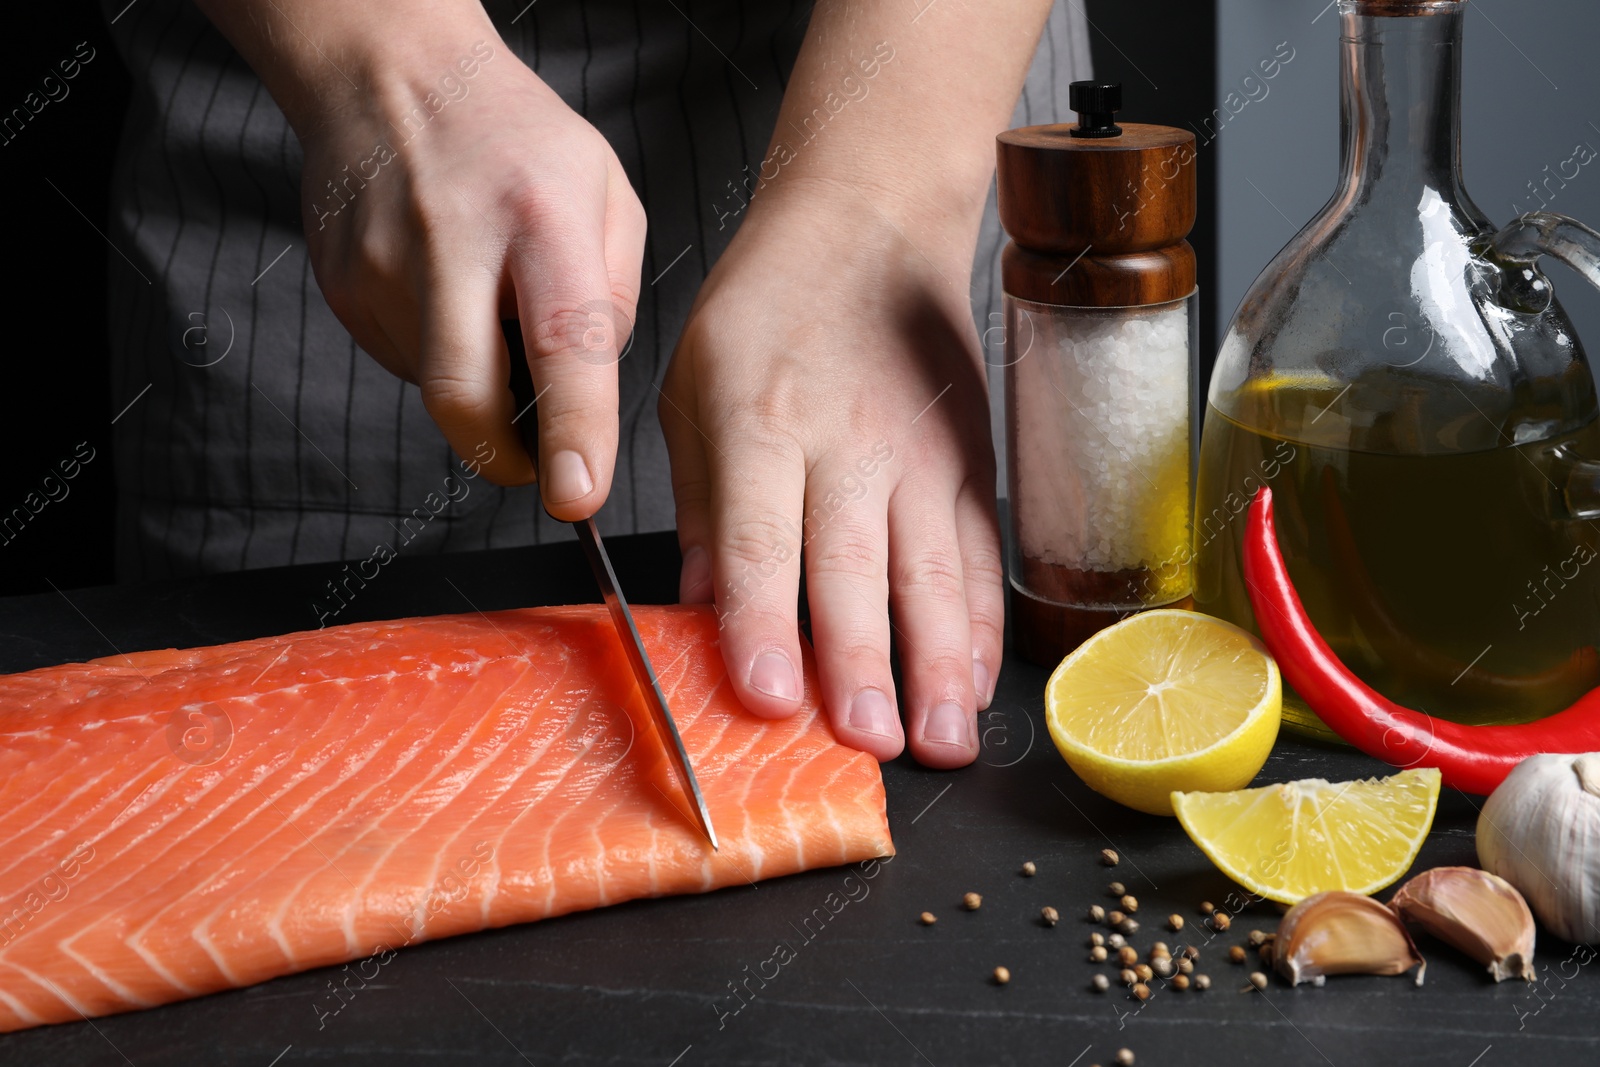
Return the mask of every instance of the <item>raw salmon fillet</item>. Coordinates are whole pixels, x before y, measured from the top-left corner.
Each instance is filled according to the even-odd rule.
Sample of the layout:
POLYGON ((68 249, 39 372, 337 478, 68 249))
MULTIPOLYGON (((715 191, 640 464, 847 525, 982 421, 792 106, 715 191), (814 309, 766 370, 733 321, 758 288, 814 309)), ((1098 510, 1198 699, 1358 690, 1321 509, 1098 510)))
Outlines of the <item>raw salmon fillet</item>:
MULTIPOLYGON (((391 951, 407 944, 651 896, 700 891, 893 853, 877 760, 838 743, 814 699, 790 720, 763 720, 742 709, 728 684, 710 608, 638 607, 635 615, 703 788, 723 849, 714 854, 691 819, 603 607, 522 610, 362 624, 206 648, 142 653, 0 677, 0 1031, 137 1009, 391 951)), ((817 691, 808 652, 808 694, 817 691)))

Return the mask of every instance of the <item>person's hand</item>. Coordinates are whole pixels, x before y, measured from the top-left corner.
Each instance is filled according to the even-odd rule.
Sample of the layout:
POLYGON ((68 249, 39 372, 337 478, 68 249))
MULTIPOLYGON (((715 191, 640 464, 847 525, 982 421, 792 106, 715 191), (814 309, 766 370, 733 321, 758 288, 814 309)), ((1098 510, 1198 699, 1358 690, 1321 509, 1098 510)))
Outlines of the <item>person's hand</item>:
POLYGON ((539 480, 546 509, 570 521, 592 515, 609 492, 617 444, 617 354, 634 318, 645 235, 645 213, 609 144, 503 45, 480 10, 463 32, 409 34, 365 61, 361 91, 332 78, 295 124, 305 150, 303 190, 306 229, 314 272, 331 308, 361 346, 391 372, 419 385, 428 410, 456 452, 497 484, 522 484, 535 479, 533 466, 517 435, 501 318, 519 318, 538 402, 539 480))
POLYGON ((725 662, 740 700, 758 715, 781 716, 797 711, 802 688, 796 606, 802 556, 824 703, 840 740, 887 760, 900 752, 908 735, 915 758, 934 768, 966 765, 978 754, 976 710, 988 705, 1002 657, 1003 594, 988 402, 982 354, 969 309, 970 240, 917 241, 927 255, 856 191, 842 187, 825 198, 796 195, 759 200, 704 284, 670 365, 659 410, 670 453, 683 562, 681 599, 717 604, 725 662), (890 657, 892 639, 904 670, 906 727, 898 719, 890 657))

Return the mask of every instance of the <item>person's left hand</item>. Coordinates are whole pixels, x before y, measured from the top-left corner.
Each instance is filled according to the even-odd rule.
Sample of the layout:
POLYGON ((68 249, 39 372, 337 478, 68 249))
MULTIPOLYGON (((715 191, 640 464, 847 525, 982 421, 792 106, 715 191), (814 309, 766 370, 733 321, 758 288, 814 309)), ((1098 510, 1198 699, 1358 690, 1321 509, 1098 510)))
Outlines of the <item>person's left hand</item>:
POLYGON ((989 704, 1002 655, 1003 590, 986 376, 968 298, 972 238, 892 221, 851 186, 819 192, 760 198, 702 288, 668 370, 659 410, 670 453, 683 565, 680 597, 686 602, 714 601, 721 617, 723 654, 736 692, 751 711, 776 718, 798 710, 802 687, 796 607, 802 554, 824 704, 842 741, 887 760, 905 746, 890 665, 891 634, 901 657, 910 748, 922 764, 944 768, 969 764, 979 751, 975 712, 989 704))

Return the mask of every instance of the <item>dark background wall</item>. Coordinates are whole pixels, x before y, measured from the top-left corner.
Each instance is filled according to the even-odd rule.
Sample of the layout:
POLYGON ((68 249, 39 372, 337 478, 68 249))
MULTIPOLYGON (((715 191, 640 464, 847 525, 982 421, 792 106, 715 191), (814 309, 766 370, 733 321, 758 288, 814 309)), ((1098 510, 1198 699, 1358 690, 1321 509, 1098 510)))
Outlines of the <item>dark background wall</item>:
MULTIPOLYGON (((68 60, 91 49, 95 56, 27 124, 0 135, 0 172, 9 276, 0 292, 9 329, 0 384, 0 518, 51 490, 60 499, 48 501, 19 531, 0 531, 0 596, 112 582, 111 531, 114 504, 109 426, 120 405, 109 396, 106 358, 105 275, 110 248, 103 238, 111 164, 130 85, 98 9, 87 3, 21 5, 8 12, 4 62, 0 64, 0 116, 19 106, 68 60), (96 455, 69 483, 60 479, 58 466, 85 445, 96 455)), ((1182 125, 1207 115, 1216 92, 1213 3, 1128 4, 1119 0, 1088 0, 1096 77, 1123 82, 1128 119, 1182 125)), ((1204 150, 1199 156, 1201 209, 1191 241, 1199 253, 1202 292, 1214 290, 1216 254, 1216 158, 1204 150)), ((1201 336, 1208 339, 1217 327, 1209 299, 1202 310, 1201 336)), ((1213 346, 1202 340, 1207 362, 1213 346)))
MULTIPOLYGON (((1327 0, 1222 0, 1217 4, 1219 93, 1226 93, 1283 41, 1296 52, 1261 100, 1246 105, 1216 139, 1221 243, 1217 289, 1223 327, 1258 272, 1333 193, 1338 166, 1338 14, 1327 0)), ((1600 6, 1568 0, 1471 0, 1465 6, 1462 65, 1462 163, 1466 186, 1478 206, 1498 225, 1537 205, 1526 187, 1569 158, 1579 141, 1600 149, 1600 65, 1594 58, 1600 39, 1600 6)), ((1600 295, 1566 269, 1546 259, 1542 264, 1579 332, 1589 337, 1591 359, 1600 347, 1600 295)), ((1584 166, 1548 206, 1600 226, 1600 163, 1584 166)))
POLYGON ((0 390, 0 518, 23 505, 30 492, 44 493, 44 480, 85 441, 96 455, 71 481, 49 483, 56 496, 14 536, 0 529, 0 595, 111 581, 112 462, 109 446, 111 407, 107 381, 105 295, 106 256, 114 254, 95 230, 104 230, 109 173, 129 84, 96 6, 89 3, 22 4, 8 11, 3 61, 0 65, 0 117, 22 107, 30 91, 44 97, 46 75, 59 79, 47 88, 59 98, 46 104, 23 125, 13 124, 0 133, 0 203, 4 205, 5 282, 0 288, 6 327, 0 390), (93 56, 70 81, 62 81, 59 63, 92 50, 93 56))
MULTIPOLYGON (((1123 117, 1130 121, 1155 123, 1198 132, 1217 100, 1217 21, 1215 0, 1193 3, 1131 3, 1126 0, 1091 0, 1085 8, 1091 27, 1092 58, 1096 80, 1121 82, 1124 102, 1123 117)), ((1218 155, 1197 132, 1198 207, 1196 224, 1188 239, 1197 254, 1200 295, 1199 334, 1202 378, 1208 376, 1220 329, 1217 324, 1216 291, 1218 241, 1217 183, 1218 155)))

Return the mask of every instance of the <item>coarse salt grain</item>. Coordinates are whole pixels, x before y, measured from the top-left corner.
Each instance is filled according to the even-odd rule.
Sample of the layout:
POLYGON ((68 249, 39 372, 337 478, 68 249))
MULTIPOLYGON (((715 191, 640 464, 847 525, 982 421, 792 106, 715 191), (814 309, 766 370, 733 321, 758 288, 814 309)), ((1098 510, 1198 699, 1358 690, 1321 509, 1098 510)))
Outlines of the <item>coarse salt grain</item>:
MULTIPOLYGON (((1012 367, 1014 434, 1012 505, 1016 514, 1020 552, 1028 558, 1074 570, 1115 571, 1142 568, 1171 575, 1189 540, 1190 393, 1188 312, 1186 302, 1154 309, 1064 309, 1015 301, 1017 319, 1027 316, 1032 344, 1012 367)), ((1134 598, 1159 603, 1165 590, 1130 591, 1134 598)), ((1178 582, 1187 586, 1187 566, 1178 569, 1178 582)))

